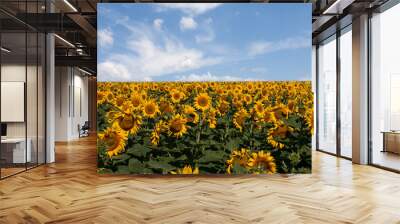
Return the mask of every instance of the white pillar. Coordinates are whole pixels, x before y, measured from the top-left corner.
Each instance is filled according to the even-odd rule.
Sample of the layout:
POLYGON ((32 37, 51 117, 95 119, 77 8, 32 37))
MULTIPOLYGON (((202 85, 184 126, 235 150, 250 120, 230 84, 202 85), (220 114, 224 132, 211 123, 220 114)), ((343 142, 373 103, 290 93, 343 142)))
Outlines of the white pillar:
POLYGON ((368 15, 365 14, 353 19, 352 28, 352 93, 353 97, 352 102, 352 159, 354 163, 361 164, 368 164, 368 15))
POLYGON ((47 67, 46 74, 46 129, 46 163, 51 163, 55 161, 55 147, 54 143, 55 123, 55 58, 54 47, 55 49, 54 34, 47 34, 46 41, 46 45, 47 49, 46 56, 47 67))
POLYGON ((314 45, 312 45, 312 61, 311 65, 312 75, 312 91, 314 95, 313 100, 314 98, 314 102, 315 102, 313 106, 314 112, 314 121, 313 119, 314 125, 314 132, 312 135, 312 150, 316 150, 316 135, 315 131, 317 130, 316 127, 316 88, 316 62, 317 64, 316 57, 316 46, 314 45))

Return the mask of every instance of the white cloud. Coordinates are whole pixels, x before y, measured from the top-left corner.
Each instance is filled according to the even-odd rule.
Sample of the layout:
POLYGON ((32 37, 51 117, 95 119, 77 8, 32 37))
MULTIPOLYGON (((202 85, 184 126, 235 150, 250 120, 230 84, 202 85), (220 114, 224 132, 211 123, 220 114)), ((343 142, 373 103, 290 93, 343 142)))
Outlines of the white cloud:
POLYGON ((268 71, 267 68, 263 67, 244 67, 240 69, 243 72, 248 72, 260 74, 260 73, 263 74, 264 74, 268 71))
POLYGON ((170 9, 179 10, 186 14, 191 15, 193 16, 202 14, 214 9, 221 5, 221 3, 162 3, 158 4, 158 9, 161 10, 165 10, 170 9))
POLYGON ((183 30, 192 30, 197 28, 197 22, 191 17, 182 17, 180 21, 180 29, 183 30))
POLYGON ((161 30, 162 28, 163 23, 164 21, 162 19, 158 18, 153 21, 153 25, 156 30, 161 30))
POLYGON ((98 64, 98 71, 99 69, 98 75, 98 79, 101 80, 128 80, 130 75, 128 69, 125 65, 110 61, 106 61, 98 64))
POLYGON ((256 79, 248 78, 243 78, 238 76, 222 75, 221 76, 213 75, 209 72, 208 72, 204 74, 192 74, 179 76, 177 77, 178 81, 243 81, 254 80, 256 79))
POLYGON ((270 41, 259 41, 251 43, 248 50, 249 55, 254 56, 268 53, 283 50, 294 49, 310 47, 311 45, 311 40, 307 38, 301 37, 298 37, 294 38, 289 38, 282 40, 274 42, 270 41))
POLYGON ((204 33, 196 35, 195 38, 196 42, 199 43, 205 43, 213 41, 215 39, 215 35, 214 31, 211 27, 212 20, 213 19, 209 18, 205 20, 204 25, 204 33))
POLYGON ((132 32, 127 37, 126 45, 128 49, 122 54, 111 54, 103 62, 99 64, 99 81, 141 81, 150 80, 158 76, 166 75, 181 72, 185 72, 203 67, 221 63, 222 58, 218 57, 211 57, 207 56, 199 49, 186 46, 174 36, 162 30, 158 31, 163 33, 155 33, 155 30, 142 23, 128 23, 122 24, 132 32))
POLYGON ((111 30, 107 28, 108 29, 103 29, 98 31, 98 39, 100 47, 102 47, 111 46, 113 43, 113 34, 111 30))

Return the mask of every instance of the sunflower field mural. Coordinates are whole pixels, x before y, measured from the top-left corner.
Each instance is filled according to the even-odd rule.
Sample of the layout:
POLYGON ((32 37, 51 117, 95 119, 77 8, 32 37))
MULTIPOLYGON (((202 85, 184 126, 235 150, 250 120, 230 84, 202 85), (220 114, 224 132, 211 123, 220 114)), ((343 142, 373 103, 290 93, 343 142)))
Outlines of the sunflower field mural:
POLYGON ((263 174, 286 173, 311 173, 311 137, 313 130, 313 96, 311 90, 311 81, 283 81, 279 82, 249 81, 247 82, 99 82, 97 96, 98 122, 98 165, 100 173, 141 174, 263 174))

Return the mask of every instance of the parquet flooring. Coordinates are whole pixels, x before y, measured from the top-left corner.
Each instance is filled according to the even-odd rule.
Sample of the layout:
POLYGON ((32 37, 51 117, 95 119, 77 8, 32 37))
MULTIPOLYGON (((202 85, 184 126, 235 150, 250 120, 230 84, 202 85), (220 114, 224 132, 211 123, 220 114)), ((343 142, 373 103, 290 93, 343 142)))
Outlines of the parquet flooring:
POLYGON ((0 223, 165 223, 302 223, 370 223, 377 224, 400 223, 400 175, 368 166, 353 165, 351 162, 318 152, 313 152, 313 175, 290 175, 223 177, 152 177, 130 176, 104 176, 96 174, 96 156, 95 139, 92 137, 67 144, 56 144, 56 163, 40 167, 7 179, 0 181, 0 223))

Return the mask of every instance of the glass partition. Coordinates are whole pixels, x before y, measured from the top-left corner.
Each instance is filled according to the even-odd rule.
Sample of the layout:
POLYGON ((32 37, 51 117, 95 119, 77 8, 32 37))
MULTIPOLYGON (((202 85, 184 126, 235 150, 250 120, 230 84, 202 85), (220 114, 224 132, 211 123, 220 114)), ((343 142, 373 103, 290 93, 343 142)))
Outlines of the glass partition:
POLYGON ((351 25, 341 31, 340 42, 340 102, 340 155, 349 158, 353 157, 352 156, 352 38, 351 25))
POLYGON ((1 145, 2 169, 1 173, 3 177, 9 176, 22 171, 26 170, 26 162, 30 162, 31 152, 26 150, 27 145, 26 142, 26 115, 25 111, 26 83, 27 68, 26 63, 27 54, 26 49, 26 32, 5 33, 3 32, 1 36, 1 42, 2 48, 8 51, 2 50, 1 65, 1 122, 2 130, 1 145))
POLYGON ((398 21, 400 21, 400 6, 399 4, 379 14, 374 15, 371 19, 372 48, 371 63, 372 67, 371 78, 371 112, 370 116, 371 122, 371 138, 372 142, 371 157, 371 162, 376 165, 400 171, 400 102, 398 98, 400 94, 400 65, 399 61, 400 43, 400 32, 398 32, 398 21))
POLYGON ((318 112, 318 125, 317 129, 318 135, 318 149, 324 151, 331 153, 336 153, 336 89, 336 41, 336 36, 334 35, 319 45, 318 50, 318 88, 318 98, 317 102, 318 112))
MULTIPOLYGON (((37 166, 37 165, 45 163, 45 60, 46 56, 45 47, 46 42, 44 34, 40 32, 7 14, 0 12, 0 45, 1 49, 0 66, 0 90, 1 95, 0 100, 0 112, 1 133, 0 156, 0 177, 1 179, 37 166)), ((7 2, 0 1, 0 7, 4 7, 10 10, 14 9, 19 13, 37 13, 43 11, 43 1, 31 1, 7 2)))

